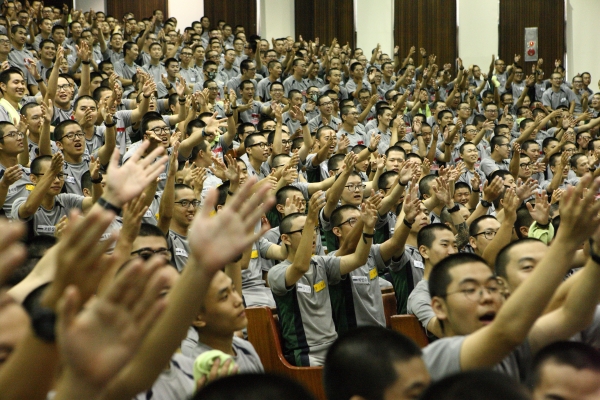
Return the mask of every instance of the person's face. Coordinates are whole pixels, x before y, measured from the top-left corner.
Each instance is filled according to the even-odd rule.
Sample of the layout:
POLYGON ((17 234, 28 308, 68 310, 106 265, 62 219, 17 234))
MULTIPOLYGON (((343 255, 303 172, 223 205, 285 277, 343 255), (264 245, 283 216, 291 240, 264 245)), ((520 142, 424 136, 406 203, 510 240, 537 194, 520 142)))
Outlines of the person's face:
POLYGON ((471 246, 475 249, 476 253, 480 255, 484 252, 487 247, 491 242, 497 233, 501 225, 499 221, 493 218, 487 218, 479 223, 479 228, 475 236, 470 238, 471 246))
POLYGON ((137 45, 132 45, 132 46, 127 52, 128 56, 132 58, 134 60, 138 57, 139 53, 139 50, 137 45))
POLYGON ((535 144, 531 144, 525 152, 532 162, 536 163, 540 155, 540 149, 539 145, 535 144))
POLYGON ((46 19, 41 23, 40 27, 41 31, 48 34, 51 33, 52 27, 52 23, 50 20, 46 19))
POLYGON ((30 320, 25 310, 7 294, 5 293, 0 296, 0 368, 4 365, 21 340, 26 336, 30 325, 30 320))
POLYGON ((116 49, 121 49, 123 44, 123 40, 121 35, 113 35, 110 43, 113 48, 116 49))
MULTIPOLYGON (((220 55, 222 51, 222 47, 220 43, 215 41, 211 44, 211 49, 216 52, 218 57, 220 58, 219 54, 220 55)), ((212 60, 216 62, 216 60, 214 59, 212 60)))
POLYGON ((26 12, 19 12, 17 16, 17 19, 20 25, 24 26, 28 26, 29 18, 29 14, 26 12))
MULTIPOLYGON (((450 112, 446 113, 442 116, 440 125, 444 127, 452 123, 453 122, 453 118, 452 113, 448 113, 450 112)), ((438 121, 440 121, 439 119, 438 121)))
POLYGON ((238 39, 235 39, 233 45, 235 50, 238 54, 243 51, 244 47, 244 43, 242 40, 238 39))
POLYGON ((380 124, 381 122, 383 126, 387 127, 390 125, 392 118, 392 111, 386 109, 381 116, 378 117, 380 124))
POLYGON ((43 122, 42 117, 42 111, 40 106, 36 106, 27 109, 26 114, 26 121, 27 127, 31 132, 35 133, 39 133, 43 122))
POLYGON ((18 132, 15 126, 11 125, 6 125, 0 132, 3 137, 3 143, 0 144, 0 148, 4 154, 13 155, 17 155, 24 151, 25 147, 23 134, 18 132))
POLYGON ((496 150, 504 159, 508 158, 509 154, 509 142, 508 140, 504 140, 504 137, 503 137, 500 144, 496 145, 496 150))
POLYGON ((333 110, 333 102, 330 97, 327 96, 323 97, 319 100, 319 110, 322 114, 327 116, 331 115, 331 114, 333 110))
POLYGON ((283 98, 284 90, 282 86, 273 84, 270 89, 270 94, 273 100, 278 102, 279 101, 283 98))
POLYGON ((485 111, 484 113, 487 119, 492 121, 496 119, 497 119, 498 113, 498 108, 495 106, 488 106, 485 111))
POLYGON ((582 156, 577 159, 577 164, 575 168, 573 168, 574 171, 577 176, 580 177, 584 175, 590 171, 589 161, 588 160, 587 156, 582 156))
POLYGON ((474 125, 467 125, 463 137, 466 142, 472 142, 477 134, 478 131, 474 125))
POLYGON ((93 91, 99 87, 100 87, 102 80, 103 80, 102 77, 96 77, 92 79, 90 83, 90 90, 93 94, 93 91))
POLYGON ((498 283, 496 278, 488 266, 479 262, 470 262, 450 269, 451 282, 447 287, 445 299, 435 297, 432 302, 434 310, 438 318, 443 321, 452 335, 468 335, 487 325, 493 321, 503 302, 498 283))
POLYGON ((543 242, 527 242, 515 245, 509 252, 509 261, 506 266, 506 279, 501 278, 509 293, 514 292, 530 275, 537 264, 546 253, 548 248, 543 242))
MULTIPOLYGON (((162 145, 166 150, 169 147, 170 131, 164 121, 160 120, 155 120, 157 121, 152 121, 148 123, 148 130, 153 131, 156 129, 155 135, 161 139, 162 145), (161 128, 160 132, 157 128, 161 128)), ((148 135, 145 132, 144 135, 148 135)))
POLYGON ((398 151, 389 151, 388 154, 385 165, 386 171, 391 171, 398 172, 399 170, 400 163, 404 161, 404 155, 402 152, 398 151))
POLYGON ((362 80, 362 79, 364 76, 364 68, 362 65, 358 65, 353 72, 353 77, 358 80, 362 80))
POLYGON ((512 105, 513 101, 513 96, 509 94, 508 94, 504 96, 503 97, 503 104, 504 106, 508 105, 512 105))
POLYGON ((355 108, 351 108, 348 112, 348 114, 343 118, 345 118, 345 122, 352 126, 356 126, 358 123, 358 115, 359 115, 356 109, 355 108))
POLYGON ((341 81, 341 73, 339 70, 335 70, 331 72, 330 77, 330 85, 339 85, 341 81))
MULTIPOLYGON (((87 41, 90 47, 92 47, 94 42, 94 38, 92 32, 90 31, 86 31, 81 33, 81 37, 87 41)), ((137 45, 136 46, 137 48, 137 45)))
POLYGON ((21 28, 19 28, 13 35, 12 37, 15 42, 16 43, 20 45, 24 45, 26 41, 27 36, 26 35, 26 30, 21 28))
POLYGON ((563 82, 563 78, 561 74, 559 73, 553 73, 551 76, 551 82, 552 84, 555 88, 561 86, 559 85, 563 82))
POLYGON ((75 111, 75 119, 79 120, 84 120, 84 126, 94 125, 95 122, 98 116, 98 110, 95 101, 90 99, 80 100, 75 111))
MULTIPOLYGON (((293 249, 296 250, 298 247, 302 236, 300 232, 290 234, 282 234, 281 238, 283 243, 289 246, 293 249)), ((306 221, 306 216, 301 216, 294 219, 292 223, 291 229, 288 231, 291 232, 297 231, 303 229, 306 221)), ((316 235, 313 230, 313 239, 312 252, 314 253, 316 246, 316 235)))
POLYGON ((458 250, 455 237, 453 233, 445 230, 435 232, 435 239, 430 248, 422 246, 419 250, 424 259, 434 265, 450 255, 458 252, 458 250))
POLYGON ((591 82, 591 75, 589 73, 585 73, 581 75, 583 76, 582 77, 583 84, 586 88, 591 82))
POLYGON ((225 61, 232 64, 235 60, 235 52, 231 50, 226 51, 226 52, 224 57, 225 61))
POLYGON ((168 245, 164 237, 156 236, 138 236, 133 242, 131 251, 132 253, 137 252, 142 249, 147 249, 151 251, 132 254, 131 257, 132 258, 140 256, 148 255, 152 252, 159 252, 157 253, 153 253, 163 256, 170 261, 170 254, 168 250, 168 245))
POLYGON ((500 73, 504 72, 506 66, 504 61, 499 59, 500 60, 496 60, 495 64, 496 70, 500 73))
POLYGON ((521 156, 520 159, 520 164, 518 176, 523 179, 525 180, 530 177, 531 177, 532 173, 532 163, 530 158, 528 157, 521 156))
POLYGON ((0 88, 4 92, 4 96, 9 98, 14 101, 20 101, 25 94, 26 84, 24 77, 20 74, 16 73, 11 73, 9 81, 5 84, 0 82, 0 88))
POLYGON ((56 142, 58 147, 66 154, 74 158, 76 158, 84 154, 85 150, 85 140, 83 132, 81 126, 78 124, 70 124, 64 128, 63 134, 60 140, 56 142), (69 135, 74 135, 70 139, 69 135))
POLYGON ((82 27, 80 23, 74 23, 72 24, 72 28, 71 30, 74 37, 78 37, 80 36, 82 31, 82 27))
POLYGON ((431 127, 425 126, 421 128, 421 132, 423 136, 424 143, 428 146, 431 142, 432 138, 432 132, 431 127))
POLYGON ((247 150, 249 157, 262 162, 266 161, 269 155, 269 147, 266 138, 258 136, 254 138, 254 142, 247 150))
POLYGON ((459 113, 459 117, 464 118, 466 118, 465 119, 470 117, 472 110, 470 106, 466 104, 461 104, 458 109, 459 113))
POLYGON ((293 94, 290 100, 292 106, 296 106, 300 107, 301 106, 303 102, 303 98, 302 94, 296 93, 294 94, 293 94))
POLYGON ((188 48, 186 48, 181 51, 180 56, 182 64, 187 65, 188 65, 192 58, 192 50, 188 48))
POLYGON ((237 163, 239 170, 239 180, 241 185, 243 185, 246 181, 248 177, 247 168, 246 164, 241 160, 238 160, 237 163))
POLYGON ((466 205, 468 202, 470 197, 470 193, 469 189, 465 188, 460 188, 455 190, 454 195, 454 201, 463 205, 466 205))
POLYGON ((343 204, 360 205, 362 201, 363 197, 363 184, 359 176, 350 176, 348 179, 344 189, 342 193, 341 200, 343 204))
POLYGON ((573 88, 578 91, 582 89, 583 85, 583 79, 581 77, 577 77, 572 80, 573 85, 573 88))
POLYGON ((243 87, 242 91, 242 95, 243 99, 247 101, 253 98, 254 97, 255 89, 253 84, 245 84, 243 87))
POLYGON ((350 233, 354 226, 360 219, 360 212, 357 210, 347 210, 342 213, 342 221, 340 225, 336 229, 336 235, 342 239, 347 237, 350 233))
POLYGON ((419 357, 415 357, 407 361, 401 362, 396 362, 394 366, 398 379, 384 390, 383 400, 409 400, 418 398, 430 382, 430 376, 423 360, 419 357))
POLYGON ((208 17, 203 17, 205 18, 202 18, 200 22, 201 22, 202 26, 204 29, 208 29, 210 26, 210 21, 208 17))
POLYGON ((71 100, 73 93, 73 89, 71 85, 67 79, 60 77, 58 79, 58 87, 55 99, 57 103, 62 105, 67 104, 71 100))
POLYGON ((199 47, 196 48, 194 52, 194 57, 197 63, 201 64, 205 57, 205 52, 204 48, 199 46, 199 47))
POLYGON ((326 129, 322 131, 318 140, 319 140, 319 144, 321 147, 325 146, 329 146, 329 154, 332 154, 334 152, 337 145, 337 137, 334 131, 326 129), (333 139, 330 144, 330 138, 334 138, 333 139))
POLYGON ((175 195, 175 201, 173 209, 173 219, 176 224, 182 227, 188 227, 193 220, 196 212, 196 208, 193 203, 193 202, 197 201, 194 195, 194 190, 187 188, 176 190, 175 195), (187 206, 182 205, 181 202, 185 202, 187 206))
POLYGON ((545 400, 549 399, 572 400, 590 400, 600 398, 600 372, 585 368, 578 369, 570 365, 559 363, 551 359, 542 364, 539 371, 540 377, 539 381, 533 392, 533 400, 545 400))
POLYGON ((168 74, 170 78, 175 78, 177 74, 178 74, 180 70, 180 66, 178 62, 171 62, 167 68, 167 74, 168 74))
POLYGON ((269 70, 269 71, 272 76, 276 78, 278 78, 281 76, 282 70, 281 64, 277 63, 269 70))

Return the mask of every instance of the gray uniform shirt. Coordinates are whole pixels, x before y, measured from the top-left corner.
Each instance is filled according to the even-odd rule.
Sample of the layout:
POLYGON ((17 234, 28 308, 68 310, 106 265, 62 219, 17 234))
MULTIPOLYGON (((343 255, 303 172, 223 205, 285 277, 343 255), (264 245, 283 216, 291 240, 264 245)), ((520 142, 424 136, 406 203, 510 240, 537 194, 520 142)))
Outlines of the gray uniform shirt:
POLYGON ((187 262, 188 256, 190 251, 188 242, 186 237, 178 234, 170 229, 167 238, 168 247, 172 254, 172 260, 178 271, 182 271, 185 266, 187 262))
POLYGON ((150 389, 137 395, 134 400, 162 400, 183 399, 190 398, 194 393, 196 389, 196 384, 193 378, 193 365, 195 360, 182 354, 177 353, 172 356, 170 363, 170 368, 163 370, 150 389))
MULTIPOLYGON (((53 236, 55 231, 55 226, 63 216, 68 216, 71 210, 75 208, 81 209, 84 197, 77 195, 60 193, 55 198, 55 203, 52 209, 48 210, 41 206, 38 209, 32 216, 21 220, 32 222, 34 235, 46 235, 53 236)), ((27 198, 19 198, 14 201, 11 212, 11 217, 16 220, 20 220, 18 212, 21 205, 24 204, 27 198)))
MULTIPOLYGON (((2 209, 7 218, 12 219, 12 214, 11 212, 13 203, 18 199, 22 198, 26 200, 30 193, 34 187, 30 179, 30 172, 29 168, 21 167, 22 173, 21 178, 13 184, 9 186, 6 198, 2 209)), ((1 180, 7 168, 0 164, 0 178, 1 180)))
POLYGON ((435 317, 431 304, 431 297, 429 292, 428 281, 424 279, 417 283, 417 284, 409 296, 407 306, 408 313, 416 316, 419 320, 424 328, 426 329, 431 319, 435 317))

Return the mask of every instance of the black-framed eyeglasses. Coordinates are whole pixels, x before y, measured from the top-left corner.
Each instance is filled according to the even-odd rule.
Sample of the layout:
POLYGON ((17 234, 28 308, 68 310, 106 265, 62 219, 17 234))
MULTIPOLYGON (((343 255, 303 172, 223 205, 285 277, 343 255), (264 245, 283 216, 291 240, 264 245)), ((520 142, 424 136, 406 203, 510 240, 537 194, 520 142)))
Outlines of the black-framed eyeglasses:
POLYGON ((345 189, 346 187, 350 192, 361 191, 359 190, 364 190, 366 186, 366 184, 362 183, 360 184, 353 184, 345 185, 345 189))
POLYGON ((265 142, 259 142, 261 143, 256 143, 249 146, 250 147, 256 147, 256 146, 260 147, 260 149, 264 150, 264 149, 268 148, 268 144, 265 142))
POLYGON ((498 231, 485 231, 476 234, 472 236, 474 237, 478 237, 476 236, 484 235, 484 236, 487 240, 491 240, 496 236, 497 232, 498 231))
POLYGON ((63 136, 60 140, 62 140, 66 138, 71 141, 73 141, 77 138, 79 139, 83 139, 85 136, 83 132, 78 132, 76 133, 70 133, 63 136))
POLYGON ((11 138, 22 138, 24 137, 24 133, 19 131, 15 131, 11 132, 2 136, 2 138, 10 137, 11 138))
POLYGON ((171 252, 166 248, 159 248, 155 250, 151 248, 147 247, 136 250, 130 253, 131 255, 138 256, 144 259, 145 260, 147 260, 156 254, 161 255, 168 259, 172 258, 171 257, 171 252))
POLYGON ((522 163, 520 164, 519 164, 521 168, 528 169, 530 169, 533 164, 534 163, 522 163))
MULTIPOLYGON (((68 175, 63 173, 59 173, 55 175, 55 178, 58 178, 60 180, 64 180, 68 175)), ((46 174, 41 173, 33 174, 34 175, 39 176, 43 176, 46 174)))
MULTIPOLYGON (((297 230, 288 232, 286 233, 281 233, 284 234, 291 235, 297 233, 302 233, 304 229, 304 228, 297 230)), ((314 233, 315 235, 318 234, 319 228, 317 225, 314 229, 314 233)))
POLYGON ((191 205, 195 208, 199 207, 200 203, 200 201, 198 200, 182 200, 174 202, 176 204, 180 204, 182 207, 187 208, 191 205))
POLYGON ((152 129, 147 129, 157 135, 163 135, 168 136, 171 132, 170 128, 165 126, 166 127, 156 127, 152 129))
POLYGON ((352 217, 347 220, 343 222, 336 226, 336 227, 340 227, 345 224, 348 224, 351 228, 355 226, 355 225, 358 220, 358 218, 354 217, 352 217))

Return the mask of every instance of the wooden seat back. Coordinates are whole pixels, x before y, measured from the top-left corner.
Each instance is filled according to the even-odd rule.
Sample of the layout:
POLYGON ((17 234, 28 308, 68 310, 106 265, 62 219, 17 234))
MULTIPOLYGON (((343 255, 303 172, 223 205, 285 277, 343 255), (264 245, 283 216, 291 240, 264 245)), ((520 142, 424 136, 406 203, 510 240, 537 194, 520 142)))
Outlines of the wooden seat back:
POLYGON ((407 314, 403 315, 391 315, 391 329, 401 333, 410 338, 418 345, 422 348, 428 345, 429 341, 417 317, 411 314, 407 314))

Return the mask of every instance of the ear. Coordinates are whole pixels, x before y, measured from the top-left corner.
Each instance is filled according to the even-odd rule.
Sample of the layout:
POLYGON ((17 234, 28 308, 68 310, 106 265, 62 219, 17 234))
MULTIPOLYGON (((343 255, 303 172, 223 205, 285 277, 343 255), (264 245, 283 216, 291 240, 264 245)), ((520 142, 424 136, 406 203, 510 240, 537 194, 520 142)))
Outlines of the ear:
POLYGON ((38 177, 36 175, 32 174, 30 174, 30 179, 33 184, 36 184, 37 182, 38 177))
POLYGON ((202 328, 206 326, 206 321, 203 320, 203 316, 202 314, 198 314, 192 323, 192 327, 193 326, 197 328, 202 328))
POLYGON ((431 303, 433 311, 436 315, 436 316, 440 321, 444 321, 448 319, 448 312, 446 303, 444 299, 440 297, 436 296, 432 298, 431 303))
POLYGON ((276 210, 281 214, 285 213, 284 212, 285 206, 281 204, 277 204, 276 206, 276 210))
POLYGON ((469 239, 469 243, 473 249, 477 249, 476 243, 476 239, 472 236, 470 236, 469 239))
POLYGON ((84 197, 92 197, 92 195, 89 189, 85 188, 82 189, 84 197))
POLYGON ((418 248, 420 254, 425 260, 429 260, 429 253, 428 255, 429 250, 426 246, 422 245, 418 248))
POLYGON ((520 232, 522 237, 525 238, 529 237, 528 236, 529 227, 521 226, 519 229, 520 232))
POLYGON ((334 227, 332 230, 332 232, 335 236, 340 237, 341 237, 341 228, 337 227, 334 227))
POLYGON ((281 234, 280 236, 282 243, 286 244, 284 245, 290 245, 291 247, 291 242, 289 236, 286 234, 281 234))

